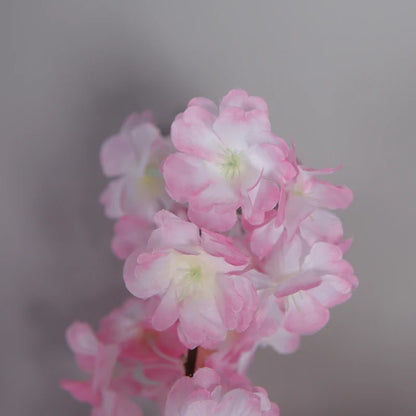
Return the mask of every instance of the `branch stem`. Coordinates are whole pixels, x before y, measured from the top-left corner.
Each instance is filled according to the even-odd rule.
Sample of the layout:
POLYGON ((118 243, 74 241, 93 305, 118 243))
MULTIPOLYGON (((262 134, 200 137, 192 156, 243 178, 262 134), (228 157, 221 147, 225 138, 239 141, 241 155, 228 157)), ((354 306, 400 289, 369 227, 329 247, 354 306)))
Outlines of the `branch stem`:
POLYGON ((197 359, 198 347, 195 348, 191 350, 188 350, 187 359, 185 363, 185 375, 190 377, 194 377, 193 376, 195 372, 196 364, 197 359))

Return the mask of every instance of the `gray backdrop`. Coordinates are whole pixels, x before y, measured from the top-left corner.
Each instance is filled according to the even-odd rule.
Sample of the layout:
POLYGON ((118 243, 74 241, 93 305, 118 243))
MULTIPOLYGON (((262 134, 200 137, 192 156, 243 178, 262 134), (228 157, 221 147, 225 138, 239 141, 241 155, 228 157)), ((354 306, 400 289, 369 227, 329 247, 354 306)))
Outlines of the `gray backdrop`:
POLYGON ((58 388, 58 379, 77 375, 73 358, 64 341, 64 329, 75 319, 93 324, 127 295, 121 280, 122 264, 110 254, 111 222, 105 218, 97 199, 106 182, 99 169, 98 153, 101 142, 118 129, 124 117, 134 110, 154 109, 164 129, 193 96, 203 95, 218 100, 230 89, 238 86, 267 99, 275 132, 289 140, 295 139, 302 160, 313 167, 345 166, 332 180, 350 186, 356 195, 354 205, 344 214, 346 234, 355 238, 349 257, 362 283, 349 302, 334 309, 328 326, 318 334, 304 339, 301 349, 293 356, 278 356, 267 350, 260 352, 252 370, 253 381, 267 388, 272 399, 280 404, 283 416, 416 415, 416 350, 414 246, 415 220, 415 35, 416 1, 317 1, 216 1, 2 0, 0 5, 1 73, 1 167, 1 356, 0 415, 88 415, 88 407, 78 404, 58 388))

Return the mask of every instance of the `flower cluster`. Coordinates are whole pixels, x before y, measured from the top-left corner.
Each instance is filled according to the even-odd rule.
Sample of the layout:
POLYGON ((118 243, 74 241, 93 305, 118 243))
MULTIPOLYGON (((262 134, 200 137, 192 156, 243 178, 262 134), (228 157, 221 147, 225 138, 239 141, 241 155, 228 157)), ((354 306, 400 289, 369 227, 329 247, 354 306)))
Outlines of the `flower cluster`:
POLYGON ((163 137, 149 112, 131 115, 123 125, 120 132, 106 141, 101 148, 101 162, 105 176, 113 178, 100 197, 108 217, 116 219, 112 249, 116 256, 124 260, 124 282, 133 297, 103 320, 97 334, 86 324, 75 323, 67 330, 67 340, 76 357, 79 368, 91 376, 88 381, 63 381, 61 385, 76 398, 93 406, 93 415, 141 416, 138 398, 143 397, 157 401, 164 416, 257 415, 277 416, 280 411, 262 388, 252 386, 245 374, 258 347, 268 345, 280 353, 292 353, 298 348, 301 335, 315 333, 327 324, 331 307, 347 300, 358 283, 351 266, 343 257, 352 240, 344 239, 341 221, 333 211, 347 208, 352 201, 352 192, 346 187, 333 185, 316 177, 332 173, 333 169, 315 170, 302 165, 296 157, 294 145, 289 146, 271 131, 267 104, 262 98, 249 96, 244 90, 231 90, 217 107, 210 99, 192 98, 185 111, 177 116, 171 126, 171 137, 163 137))

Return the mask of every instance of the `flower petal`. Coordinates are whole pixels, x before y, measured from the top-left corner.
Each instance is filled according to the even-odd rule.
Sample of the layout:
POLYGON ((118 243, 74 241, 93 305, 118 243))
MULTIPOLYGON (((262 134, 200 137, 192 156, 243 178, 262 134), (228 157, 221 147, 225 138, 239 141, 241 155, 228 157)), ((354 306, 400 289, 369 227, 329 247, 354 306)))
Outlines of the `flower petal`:
POLYGON ((292 296, 288 301, 288 306, 283 321, 283 326, 287 331, 303 334, 310 334, 319 330, 325 326, 329 319, 329 311, 318 301, 312 296, 307 293, 309 292, 300 292, 292 296))
POLYGON ((211 182, 208 172, 204 163, 198 158, 191 155, 180 153, 176 153, 167 157, 162 166, 162 171, 166 186, 166 190, 172 198, 179 202, 187 202, 190 197, 199 193, 208 186, 211 182))
POLYGON ((172 141, 177 149, 187 154, 207 160, 212 160, 218 152, 219 140, 212 130, 211 127, 216 117, 213 113, 205 108, 195 104, 195 102, 190 102, 193 104, 187 108, 185 112, 178 115, 172 124, 171 129, 171 135, 172 141))
POLYGON ((142 299, 146 299, 156 295, 161 295, 165 293, 169 286, 171 278, 171 270, 170 266, 171 260, 169 253, 165 252, 145 253, 138 254, 136 250, 127 259, 123 270, 124 279, 127 289, 135 296, 142 299))

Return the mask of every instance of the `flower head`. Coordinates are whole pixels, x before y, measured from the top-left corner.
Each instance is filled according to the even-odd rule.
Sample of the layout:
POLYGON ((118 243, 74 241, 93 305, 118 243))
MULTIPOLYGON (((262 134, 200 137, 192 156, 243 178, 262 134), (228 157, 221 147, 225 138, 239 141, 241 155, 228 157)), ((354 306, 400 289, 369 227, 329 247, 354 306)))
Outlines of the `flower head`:
POLYGON ((194 415, 205 416, 279 416, 280 413, 277 405, 269 401, 266 391, 259 387, 255 387, 250 384, 247 379, 240 377, 222 375, 214 370, 209 368, 201 368, 195 373, 194 377, 182 377, 175 383, 169 393, 164 412, 164 416, 194 416, 194 415))
POLYGON ((160 170, 161 161, 171 152, 169 142, 162 137, 160 132, 154 123, 152 113, 146 112, 141 114, 132 114, 124 123, 119 134, 111 137, 102 144, 100 158, 104 174, 109 177, 115 177, 101 195, 100 201, 105 207, 107 216, 114 218, 119 218, 125 215, 137 215, 149 221, 157 211, 170 205, 171 201, 164 188, 164 182, 160 170))
POLYGON ((172 141, 179 152, 168 156, 163 165, 163 174, 168 192, 176 201, 189 203, 189 218, 198 225, 216 231, 228 231, 236 221, 236 210, 241 206, 244 217, 251 223, 260 224, 264 219, 264 213, 275 206, 279 197, 279 183, 290 179, 296 172, 287 158, 288 150, 286 143, 271 132, 266 102, 258 97, 251 97, 243 90, 232 90, 223 99, 218 110, 214 103, 204 98, 196 98, 191 100, 186 111, 176 117, 171 129, 172 141))
POLYGON ((127 260, 124 271, 124 277, 128 290, 134 295, 143 299, 156 298, 159 303, 152 317, 152 323, 155 329, 164 331, 178 321, 178 334, 184 345, 190 349, 200 345, 207 348, 211 348, 224 339, 228 330, 242 331, 247 328, 251 320, 257 304, 256 292, 250 281, 244 276, 244 270, 248 264, 249 258, 239 250, 233 246, 231 240, 221 235, 200 229, 192 223, 185 221, 166 211, 161 211, 154 217, 158 227, 151 235, 147 252, 140 254, 132 253, 127 260))

